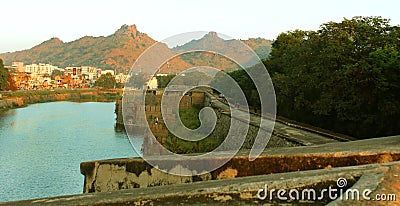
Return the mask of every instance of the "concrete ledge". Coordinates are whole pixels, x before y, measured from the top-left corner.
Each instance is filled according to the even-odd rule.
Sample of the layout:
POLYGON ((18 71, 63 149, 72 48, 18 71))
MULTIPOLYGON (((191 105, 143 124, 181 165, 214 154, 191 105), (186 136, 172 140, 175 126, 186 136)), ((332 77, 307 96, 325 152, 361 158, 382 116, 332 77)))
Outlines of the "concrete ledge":
MULTIPOLYGON (((388 163, 364 165, 338 168, 325 169, 266 175, 216 180, 187 184, 173 185, 158 187, 141 188, 117 191, 55 197, 4 203, 0 203, 0 205, 26 205, 30 204, 35 205, 175 205, 179 204, 190 205, 219 205, 224 204, 245 205, 276 204, 297 205, 302 203, 324 205, 329 203, 331 205, 344 205, 365 204, 365 201, 336 201, 330 202, 330 200, 324 199, 316 201, 294 201, 290 202, 286 201, 269 200, 269 196, 266 200, 260 200, 257 195, 258 191, 268 185, 268 190, 277 189, 300 189, 311 188, 316 190, 330 186, 335 187, 337 178, 346 178, 348 182, 348 188, 354 187, 371 189, 375 193, 385 190, 390 189, 393 184, 387 183, 393 180, 388 177, 400 172, 400 162, 392 162, 388 163)), ((394 202, 371 202, 371 206, 377 204, 386 205, 394 202)), ((394 194, 400 195, 399 189, 394 194)))
MULTIPOLYGON (((196 182, 200 181, 243 177, 279 173, 341 167, 391 162, 400 160, 400 136, 387 137, 349 142, 334 143, 312 146, 284 148, 272 148, 267 150, 258 158, 251 163, 248 159, 248 154, 245 150, 241 152, 219 169, 200 176, 188 176, 184 177, 172 175, 159 171, 148 164, 140 158, 135 158, 104 160, 85 162, 81 163, 81 173, 85 176, 84 193, 114 191, 124 189, 141 188, 166 185, 196 182)), ((185 163, 167 156, 161 156, 160 161, 161 169, 164 164, 166 171, 177 168, 166 168, 172 165, 177 166, 181 169, 185 169, 185 163)), ((216 157, 214 161, 220 161, 216 157)))

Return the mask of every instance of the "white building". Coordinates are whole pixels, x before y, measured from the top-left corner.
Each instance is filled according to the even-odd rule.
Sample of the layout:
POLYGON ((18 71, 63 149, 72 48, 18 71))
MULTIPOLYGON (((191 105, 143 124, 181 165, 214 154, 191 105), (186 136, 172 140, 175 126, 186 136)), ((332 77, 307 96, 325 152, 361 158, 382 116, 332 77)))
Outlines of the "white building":
POLYGON ((25 72, 34 74, 38 74, 42 75, 47 74, 51 75, 54 70, 61 70, 62 72, 62 69, 61 69, 56 66, 55 66, 48 64, 38 63, 40 64, 34 64, 26 65, 25 68, 25 72))
POLYGON ((153 90, 157 89, 158 87, 158 82, 156 77, 151 77, 153 78, 149 80, 151 81, 148 81, 147 85, 148 89, 153 90))
POLYGON ((86 66, 81 66, 80 69, 81 67, 82 74, 88 74, 92 73, 95 74, 97 70, 97 69, 96 67, 86 66))
POLYGON ((117 83, 126 83, 127 79, 131 76, 127 75, 126 75, 122 73, 121 73, 115 76, 115 78, 117 83))
POLYGON ((12 62, 12 69, 13 67, 16 71, 17 72, 25 72, 25 70, 24 63, 22 62, 12 62))
POLYGON ((83 75, 86 75, 86 79, 91 80, 98 76, 97 74, 98 69, 96 67, 86 66, 82 66, 78 67, 66 67, 65 70, 65 75, 71 74, 72 78, 76 78, 75 79, 79 78, 83 75))

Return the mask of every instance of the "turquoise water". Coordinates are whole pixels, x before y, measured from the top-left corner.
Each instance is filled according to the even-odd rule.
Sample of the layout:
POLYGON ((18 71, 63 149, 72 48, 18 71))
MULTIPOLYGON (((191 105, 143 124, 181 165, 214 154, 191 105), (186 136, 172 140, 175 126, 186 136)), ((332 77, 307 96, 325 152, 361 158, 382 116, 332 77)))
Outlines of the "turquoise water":
POLYGON ((80 173, 80 163, 84 161, 103 159, 138 156, 130 144, 126 134, 114 131, 115 117, 115 103, 99 103, 95 102, 85 103, 63 102, 53 102, 30 105, 25 108, 14 109, 0 112, 0 202, 43 197, 82 193, 84 177, 80 173))

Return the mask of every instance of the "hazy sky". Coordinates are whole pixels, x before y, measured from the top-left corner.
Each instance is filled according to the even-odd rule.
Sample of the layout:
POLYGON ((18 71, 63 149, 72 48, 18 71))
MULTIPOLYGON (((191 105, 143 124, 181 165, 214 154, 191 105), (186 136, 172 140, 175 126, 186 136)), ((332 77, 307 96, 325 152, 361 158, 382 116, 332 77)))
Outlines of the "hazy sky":
POLYGON ((297 0, 253 0, 224 1, 220 0, 200 0, 194 1, 184 0, 180 1, 176 0, 120 0, 106 1, 96 0, 57 0, 10 0, 1 2, 0 17, 0 52, 14 51, 30 48, 52 37, 58 37, 65 42, 71 41, 86 35, 95 36, 106 36, 111 34, 123 24, 136 24, 139 31, 146 33, 152 38, 160 40, 176 34, 192 31, 216 31, 235 38, 246 39, 250 37, 261 37, 274 40, 278 34, 285 31, 297 29, 308 30, 317 30, 322 23, 333 21, 341 21, 343 17, 350 18, 354 16, 380 16, 391 19, 392 25, 400 25, 400 0, 394 0, 297 0))

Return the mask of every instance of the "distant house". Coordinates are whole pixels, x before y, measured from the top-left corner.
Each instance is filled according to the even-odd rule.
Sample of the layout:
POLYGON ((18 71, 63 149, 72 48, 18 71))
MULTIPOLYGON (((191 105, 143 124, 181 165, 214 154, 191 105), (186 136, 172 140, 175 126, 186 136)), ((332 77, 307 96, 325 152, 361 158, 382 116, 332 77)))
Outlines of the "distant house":
POLYGON ((25 72, 25 70, 24 63, 22 62, 12 62, 12 66, 10 66, 14 69, 15 69, 16 72, 25 72))
POLYGON ((12 74, 12 78, 13 78, 18 89, 23 90, 32 89, 29 85, 31 78, 30 74, 23 72, 18 72, 20 73, 12 74))
POLYGON ((26 65, 25 68, 25 72, 30 73, 35 76, 38 75, 42 75, 46 74, 51 75, 54 70, 63 70, 55 66, 48 64, 38 63, 40 64, 34 64, 26 65))
POLYGON ((81 79, 82 76, 86 76, 84 77, 88 80, 92 80, 96 78, 97 78, 98 69, 96 67, 86 66, 81 66, 79 67, 66 67, 64 71, 64 74, 67 75, 71 74, 71 77, 76 80, 81 79))
POLYGON ((154 90, 158 88, 158 82, 156 77, 153 77, 147 84, 147 88, 151 90, 154 90))
POLYGON ((121 73, 115 76, 115 78, 117 83, 125 83, 129 77, 129 75, 126 75, 122 73, 121 73))
POLYGON ((69 75, 61 76, 56 76, 54 77, 55 81, 55 85, 56 84, 58 88, 73 88, 75 85, 74 81, 71 74, 67 74, 69 75))

